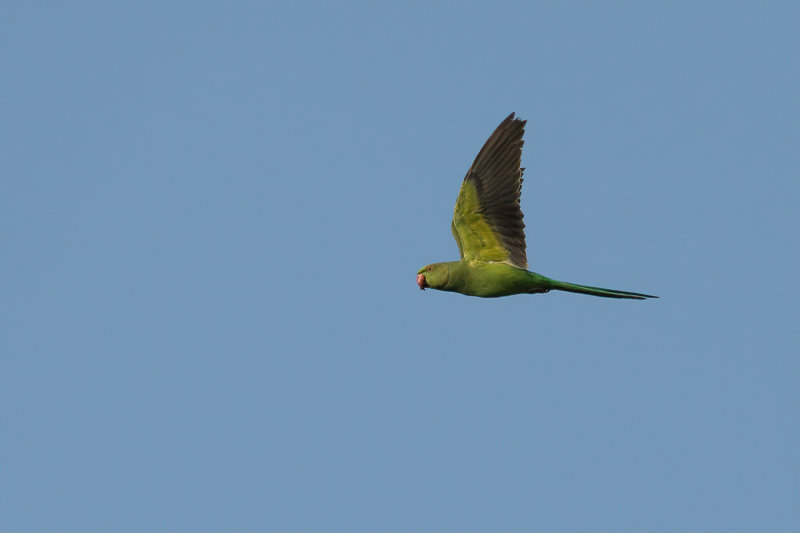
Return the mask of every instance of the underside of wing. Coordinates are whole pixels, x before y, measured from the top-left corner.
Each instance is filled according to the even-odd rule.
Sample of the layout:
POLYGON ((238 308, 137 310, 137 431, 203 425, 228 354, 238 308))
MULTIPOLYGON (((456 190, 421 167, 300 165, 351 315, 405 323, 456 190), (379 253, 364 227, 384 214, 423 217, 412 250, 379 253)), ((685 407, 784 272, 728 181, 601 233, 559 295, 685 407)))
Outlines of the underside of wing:
POLYGON ((525 121, 514 118, 513 112, 498 127, 483 146, 464 179, 456 204, 452 225, 453 234, 458 244, 462 259, 468 261, 486 261, 505 262, 520 268, 527 268, 527 263, 523 216, 520 206, 520 197, 523 169, 520 167, 525 121))

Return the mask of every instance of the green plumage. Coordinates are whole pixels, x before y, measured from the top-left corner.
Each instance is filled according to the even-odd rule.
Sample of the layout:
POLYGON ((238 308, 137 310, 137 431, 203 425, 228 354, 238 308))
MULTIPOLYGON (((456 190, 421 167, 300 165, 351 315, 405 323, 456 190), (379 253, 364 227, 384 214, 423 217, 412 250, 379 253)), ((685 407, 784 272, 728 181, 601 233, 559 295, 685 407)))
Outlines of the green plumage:
POLYGON ((519 202, 523 170, 520 166, 525 121, 515 119, 513 112, 501 123, 482 148, 464 179, 456 204, 452 225, 452 231, 461 255, 461 260, 427 265, 418 271, 417 281, 421 289, 430 288, 482 297, 496 297, 527 293, 543 293, 556 290, 613 298, 640 299, 657 297, 652 295, 573 284, 554 280, 527 270, 527 261, 523 217, 519 202))

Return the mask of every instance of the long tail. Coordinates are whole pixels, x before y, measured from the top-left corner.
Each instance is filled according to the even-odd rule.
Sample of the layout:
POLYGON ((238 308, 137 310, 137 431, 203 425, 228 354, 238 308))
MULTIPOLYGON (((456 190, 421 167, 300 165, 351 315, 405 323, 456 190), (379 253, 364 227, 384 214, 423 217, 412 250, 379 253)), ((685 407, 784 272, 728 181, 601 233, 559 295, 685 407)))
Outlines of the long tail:
POLYGON ((551 281, 551 289, 610 298, 639 299, 658 298, 658 296, 618 290, 587 286, 552 280, 551 281))

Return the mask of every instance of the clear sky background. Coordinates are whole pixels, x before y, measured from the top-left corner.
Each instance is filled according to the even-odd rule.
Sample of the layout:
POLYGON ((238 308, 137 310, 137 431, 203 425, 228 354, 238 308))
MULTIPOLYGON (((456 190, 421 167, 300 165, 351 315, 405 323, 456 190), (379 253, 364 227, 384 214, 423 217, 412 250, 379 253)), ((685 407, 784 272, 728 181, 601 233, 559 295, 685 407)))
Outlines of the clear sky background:
POLYGON ((0 313, 0 532, 800 532, 800 312, 799 4, 776 2, 271 3, 267 2, 5 3, 0 20, 0 313), (488 300, 417 289, 414 274, 425 263, 458 258, 449 223, 460 182, 482 143, 511 110, 527 120, 523 198, 531 268, 556 279, 661 295, 660 300, 628 301, 559 293, 488 300))

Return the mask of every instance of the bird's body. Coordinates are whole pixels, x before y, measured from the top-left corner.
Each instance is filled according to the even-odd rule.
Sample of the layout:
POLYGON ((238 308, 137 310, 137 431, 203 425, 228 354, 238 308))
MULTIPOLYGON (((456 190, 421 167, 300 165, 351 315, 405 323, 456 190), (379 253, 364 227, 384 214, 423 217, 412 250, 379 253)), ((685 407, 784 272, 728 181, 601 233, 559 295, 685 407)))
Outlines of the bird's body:
MULTIPOLYGON (((523 293, 547 292, 551 288, 549 279, 536 273, 500 262, 475 262, 454 261, 432 265, 434 269, 442 272, 444 277, 444 283, 434 287, 441 290, 482 297, 497 297, 523 293)), ((428 275, 436 283, 440 277, 428 275)))
POLYGON ((498 297, 519 294, 545 293, 556 290, 613 298, 642 299, 656 297, 645 294, 573 284, 555 280, 527 270, 527 261, 523 217, 519 201, 523 170, 520 166, 525 121, 515 119, 513 113, 501 123, 482 148, 464 179, 456 204, 452 225, 452 231, 462 258, 458 261, 430 264, 418 270, 417 281, 421 289, 430 288, 481 297, 498 297))

